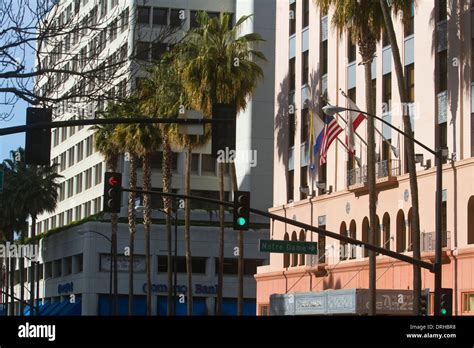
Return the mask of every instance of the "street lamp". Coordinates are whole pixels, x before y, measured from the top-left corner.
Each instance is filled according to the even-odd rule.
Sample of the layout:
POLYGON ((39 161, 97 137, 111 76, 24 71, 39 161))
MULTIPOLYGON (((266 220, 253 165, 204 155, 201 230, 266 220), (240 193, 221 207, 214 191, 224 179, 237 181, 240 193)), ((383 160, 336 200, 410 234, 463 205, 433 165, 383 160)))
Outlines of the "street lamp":
MULTIPOLYGON (((177 206, 174 210, 174 217, 170 213, 165 210, 160 208, 154 209, 163 213, 172 219, 174 219, 174 252, 173 263, 174 275, 173 284, 174 282, 173 291, 173 296, 174 300, 173 305, 173 314, 176 315, 176 311, 177 283, 177 241, 178 219, 178 211, 177 206)), ((144 206, 140 204, 139 200, 137 200, 135 207, 136 212, 141 212, 144 210, 144 206)), ((168 250, 168 255, 171 256, 171 250, 168 250)), ((170 269, 170 263, 168 259, 168 269, 170 269)), ((170 278, 168 278, 168 283, 170 282, 170 278)), ((171 287, 171 284, 167 285, 171 287)))
POLYGON ((439 148, 435 150, 432 149, 420 142, 407 133, 392 125, 392 124, 377 116, 360 110, 331 105, 327 105, 322 108, 324 113, 330 116, 343 111, 358 112, 380 121, 405 137, 409 139, 436 157, 436 208, 435 251, 435 260, 431 271, 434 273, 435 281, 435 315, 440 315, 439 309, 440 305, 440 300, 442 285, 442 265, 441 261, 442 245, 441 217, 442 195, 442 169, 443 149, 439 148))
MULTIPOLYGON (((78 234, 84 235, 87 233, 93 233, 101 236, 107 240, 110 244, 110 258, 109 285, 110 307, 110 315, 112 315, 113 309, 117 309, 116 308, 116 299, 114 295, 113 297, 113 285, 112 287, 113 282, 112 278, 113 264, 113 246, 111 238, 100 232, 93 230, 77 230, 78 234)), ((115 315, 117 314, 114 310, 115 315)))

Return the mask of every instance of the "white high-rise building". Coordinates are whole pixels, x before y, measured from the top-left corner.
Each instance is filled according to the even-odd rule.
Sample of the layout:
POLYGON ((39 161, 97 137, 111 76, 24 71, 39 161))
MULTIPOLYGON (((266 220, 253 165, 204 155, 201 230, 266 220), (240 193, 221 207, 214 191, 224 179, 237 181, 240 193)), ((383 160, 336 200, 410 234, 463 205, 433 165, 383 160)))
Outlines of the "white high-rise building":
MULTIPOLYGON (((253 0, 154 0, 150 1, 142 0, 68 0, 60 1, 54 17, 65 23, 77 16, 83 20, 87 18, 95 20, 103 30, 80 30, 64 37, 64 42, 57 43, 48 50, 49 54, 41 56, 37 64, 49 64, 53 56, 57 65, 58 57, 56 49, 59 45, 59 59, 68 54, 70 67, 80 69, 91 64, 99 64, 110 59, 114 62, 135 55, 143 59, 142 64, 135 60, 128 63, 115 73, 118 77, 108 85, 109 90, 102 88, 102 92, 118 95, 122 95, 134 88, 139 79, 144 76, 140 65, 152 60, 168 48, 166 43, 183 36, 185 31, 196 24, 195 15, 201 9, 212 15, 219 16, 227 12, 233 14, 233 20, 245 14, 254 14, 244 31, 257 31, 267 40, 260 48, 266 55, 269 61, 263 65, 265 77, 246 110, 237 119, 237 150, 244 152, 253 150, 254 162, 238 162, 237 167, 239 187, 253 192, 252 205, 259 208, 267 208, 272 201, 272 165, 273 145, 272 141, 273 119, 272 114, 273 96, 271 92, 274 79, 274 14, 268 15, 268 11, 275 11, 275 0, 257 2, 253 0), (163 43, 158 41, 163 34, 163 26, 181 26, 163 43), (178 22, 184 17, 183 23, 178 22)), ((41 215, 37 219, 37 234, 81 220, 102 210, 103 175, 106 170, 104 159, 94 148, 92 131, 87 127, 70 127, 52 130, 51 162, 58 163, 58 172, 62 175, 58 206, 54 212, 41 215)), ((195 150, 193 156, 191 183, 192 194, 218 198, 217 164, 210 154, 211 146, 210 141, 206 146, 195 150)), ((40 79, 37 83, 38 90, 60 96, 65 93, 81 94, 90 90, 91 86, 71 76, 64 75, 40 79)), ((106 103, 102 101, 84 102, 79 97, 73 102, 64 102, 54 106, 54 120, 63 120, 80 117, 93 117, 96 112, 104 110, 106 103)), ((173 157, 173 191, 182 192, 184 185, 184 153, 174 152, 173 157)), ((157 152, 153 159, 152 185, 154 189, 162 188, 161 164, 162 152, 157 152)), ((119 167, 124 173, 123 183, 127 183, 127 163, 122 160, 119 167)), ((225 177, 225 189, 229 192, 231 187, 229 177, 225 177)), ((156 205, 161 204, 161 198, 156 198, 156 205)), ((137 175, 141 185, 141 170, 137 175)), ((197 203, 196 208, 205 208, 197 203)))

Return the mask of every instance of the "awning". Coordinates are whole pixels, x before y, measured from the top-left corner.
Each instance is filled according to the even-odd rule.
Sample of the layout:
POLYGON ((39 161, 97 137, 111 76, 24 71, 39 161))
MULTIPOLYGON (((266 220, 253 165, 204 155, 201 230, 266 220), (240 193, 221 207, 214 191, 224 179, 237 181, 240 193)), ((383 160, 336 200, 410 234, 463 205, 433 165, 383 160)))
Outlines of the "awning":
MULTIPOLYGON (((201 297, 193 297, 193 315, 198 316, 207 315, 206 299, 201 297)), ((157 310, 158 315, 167 315, 167 296, 159 296, 158 299, 158 312, 157 310)), ((180 303, 178 299, 176 302, 175 300, 176 308, 176 316, 187 316, 187 303, 180 303)))
MULTIPOLYGON (((235 298, 224 298, 222 301, 222 315, 233 316, 237 316, 237 299, 235 298)), ((244 316, 255 316, 256 314, 256 304, 255 300, 254 300, 246 299, 248 300, 244 300, 244 304, 243 313, 244 316)))
MULTIPOLYGON (((105 316, 111 316, 111 308, 110 310, 111 302, 110 295, 101 294, 99 296, 98 311, 98 315, 105 316)), ((146 296, 134 296, 133 303, 134 315, 142 316, 146 315, 146 296)), ((118 311, 118 315, 124 316, 128 316, 128 295, 120 295, 119 298, 118 311)))

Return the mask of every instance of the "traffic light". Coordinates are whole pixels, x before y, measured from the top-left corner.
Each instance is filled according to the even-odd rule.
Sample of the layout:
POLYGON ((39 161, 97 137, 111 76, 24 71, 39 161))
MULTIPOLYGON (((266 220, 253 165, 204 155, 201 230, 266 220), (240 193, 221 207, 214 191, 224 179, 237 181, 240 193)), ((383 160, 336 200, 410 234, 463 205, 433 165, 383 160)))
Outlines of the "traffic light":
POLYGON ((450 288, 442 288, 441 291, 439 312, 441 316, 452 316, 453 304, 453 290, 450 288))
POLYGON ((429 304, 430 294, 429 289, 424 289, 424 290, 421 295, 420 300, 419 307, 420 305, 419 311, 419 315, 422 316, 428 316, 429 314, 429 308, 430 308, 429 304))
MULTIPOLYGON (((25 163, 32 165, 50 165, 51 137, 51 130, 49 129, 38 129, 26 131, 25 142, 25 163)), ((26 125, 31 125, 39 123, 47 123, 52 122, 52 109, 42 108, 32 108, 27 108, 26 125)))
POLYGON ((250 192, 246 191, 234 191, 234 199, 233 222, 233 226, 234 230, 249 230, 250 202, 250 192))
POLYGON ((103 210, 104 212, 113 213, 120 213, 122 187, 121 188, 122 177, 122 173, 106 172, 104 180, 104 189, 103 210))
POLYGON ((227 122, 220 122, 212 123, 212 156, 218 157, 220 151, 224 151, 224 154, 231 150, 235 150, 236 136, 236 109, 235 105, 225 104, 214 104, 212 111, 212 120, 227 120, 227 122))

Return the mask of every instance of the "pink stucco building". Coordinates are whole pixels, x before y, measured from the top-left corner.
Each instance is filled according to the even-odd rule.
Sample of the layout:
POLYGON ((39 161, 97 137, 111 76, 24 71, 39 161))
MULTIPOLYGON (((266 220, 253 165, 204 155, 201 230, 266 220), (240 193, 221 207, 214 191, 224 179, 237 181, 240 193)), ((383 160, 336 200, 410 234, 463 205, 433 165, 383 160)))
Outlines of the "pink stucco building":
MULTIPOLYGON (((364 182, 366 121, 359 126, 355 157, 350 155, 344 146, 344 131, 330 147, 327 164, 312 170, 309 146, 311 125, 317 135, 322 130, 324 114, 320 110, 327 100, 332 105, 349 106, 341 91, 353 99, 361 110, 365 109, 364 68, 356 45, 352 44, 346 32, 340 34, 331 26, 332 9, 326 14, 321 12, 312 0, 277 0, 276 34, 274 191, 271 212, 359 239, 367 241, 368 219, 368 190, 364 182)), ((410 107, 415 138, 431 148, 448 148, 448 155, 443 166, 443 287, 454 289, 454 315, 474 315, 474 66, 474 12, 469 1, 454 2, 448 1, 417 0, 410 17, 403 23, 397 15, 393 17, 408 89, 413 103, 410 107), (439 126, 441 137, 434 136, 439 126)), ((258 267, 257 279, 257 310, 260 315, 267 315, 270 295, 337 289, 368 288, 368 256, 359 248, 341 254, 340 242, 275 221, 271 231, 271 239, 319 241, 320 257, 272 253, 269 266, 258 267)), ((378 232, 379 245, 411 255, 411 199, 403 137, 376 121, 380 134, 376 136, 378 158, 377 169, 377 212, 380 228, 378 232)), ((372 65, 372 87, 375 92, 376 114, 403 130, 396 75, 389 43, 383 34, 372 65)), ((416 154, 424 154, 422 163, 417 164, 418 173, 422 259, 434 260, 435 204, 435 158, 420 147, 416 147, 416 154)), ((382 289, 413 289, 412 266, 385 256, 377 256, 377 288, 382 289)), ((421 287, 434 289, 434 276, 423 269, 421 287)), ((342 128, 348 116, 345 112, 335 116, 342 128)))

